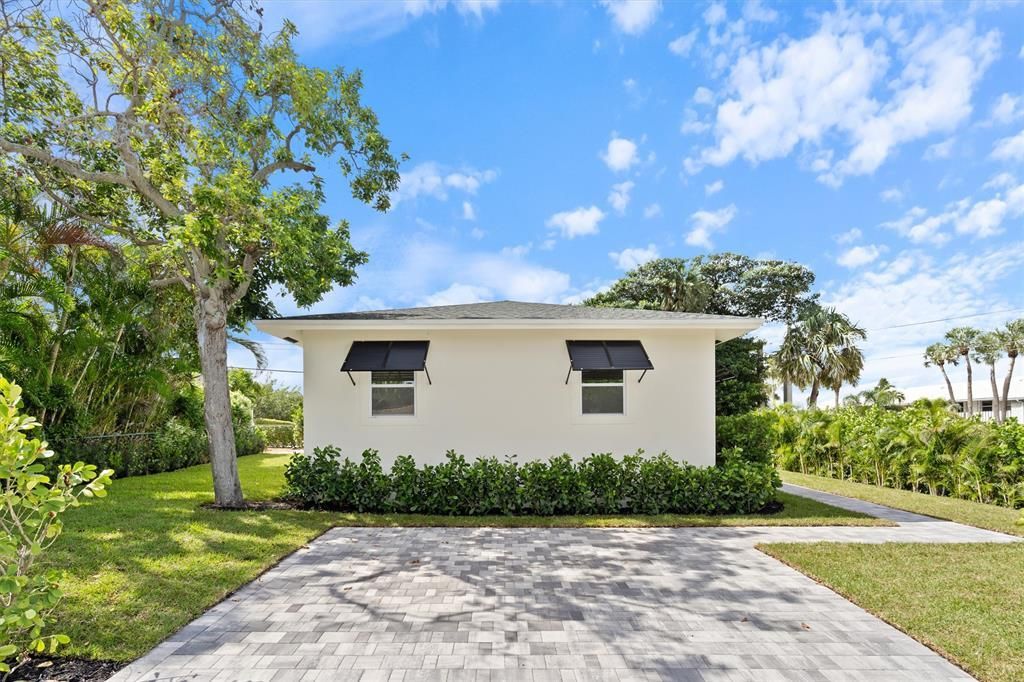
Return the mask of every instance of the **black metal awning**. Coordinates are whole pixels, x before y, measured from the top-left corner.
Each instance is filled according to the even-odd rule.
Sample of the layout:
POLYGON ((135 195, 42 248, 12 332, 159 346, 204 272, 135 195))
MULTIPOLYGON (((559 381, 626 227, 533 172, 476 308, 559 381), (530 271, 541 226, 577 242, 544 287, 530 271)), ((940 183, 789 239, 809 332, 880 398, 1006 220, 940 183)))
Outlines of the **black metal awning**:
POLYGON ((354 341, 340 370, 348 374, 354 386, 355 383, 351 376, 352 371, 422 371, 427 372, 428 382, 432 383, 426 368, 426 359, 429 347, 429 341, 354 341))
POLYGON ((570 371, 597 370, 643 370, 640 380, 653 365, 640 341, 579 341, 567 340, 566 344, 570 360, 570 371))

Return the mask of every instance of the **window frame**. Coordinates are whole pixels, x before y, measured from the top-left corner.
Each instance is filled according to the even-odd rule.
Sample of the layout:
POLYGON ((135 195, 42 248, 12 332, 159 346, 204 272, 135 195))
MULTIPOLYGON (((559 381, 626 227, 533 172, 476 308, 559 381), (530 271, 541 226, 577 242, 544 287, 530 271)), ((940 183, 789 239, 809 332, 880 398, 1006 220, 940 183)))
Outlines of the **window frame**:
POLYGON ((626 370, 604 370, 580 370, 580 389, 577 402, 577 409, 578 415, 585 419, 594 418, 612 418, 625 417, 628 412, 626 370), (622 399, 622 410, 619 412, 584 412, 584 391, 589 387, 602 387, 606 388, 611 387, 616 387, 621 389, 622 399), (621 375, 621 381, 613 383, 599 383, 589 384, 585 383, 584 378, 585 374, 592 372, 613 372, 618 371, 621 375))
POLYGON ((374 420, 379 419, 391 420, 404 419, 414 419, 417 415, 417 397, 418 389, 417 372, 412 370, 371 370, 370 377, 368 395, 368 412, 369 418, 374 420), (413 397, 412 404, 413 409, 411 414, 375 414, 373 405, 374 391, 377 388, 408 388, 412 390, 413 397), (374 382, 374 375, 385 373, 406 373, 410 374, 412 378, 411 382, 398 384, 379 384, 374 382))

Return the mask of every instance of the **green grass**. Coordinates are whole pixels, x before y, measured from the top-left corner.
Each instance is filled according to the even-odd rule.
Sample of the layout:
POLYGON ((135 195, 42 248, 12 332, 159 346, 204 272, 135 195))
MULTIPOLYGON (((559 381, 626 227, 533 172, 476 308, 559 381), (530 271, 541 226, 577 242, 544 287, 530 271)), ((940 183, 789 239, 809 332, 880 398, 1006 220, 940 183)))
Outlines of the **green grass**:
POLYGON ((1019 523, 1023 512, 1004 507, 945 497, 936 496, 792 472, 784 471, 780 474, 785 482, 827 492, 855 498, 900 509, 1013 535, 1024 536, 1024 526, 1019 523))
POLYGON ((764 545, 760 549, 805 573, 953 660, 978 678, 995 682, 1024 680, 1024 543, 1000 544, 880 544, 797 543, 764 545))
MULTIPOLYGON (((71 636, 72 644, 62 650, 65 656, 127 661, 134 659, 246 582, 332 526, 529 526, 596 527, 788 525, 885 525, 882 521, 798 497, 780 494, 786 510, 776 515, 711 517, 691 516, 452 517, 352 514, 280 510, 253 512, 214 511, 200 506, 212 501, 212 485, 207 465, 168 473, 114 481, 108 497, 67 513, 64 534, 47 553, 43 563, 66 573, 62 582, 65 598, 55 614, 58 630, 71 636)), ((240 475, 248 499, 267 500, 279 496, 284 486, 283 469, 290 456, 266 454, 239 458, 240 475)))

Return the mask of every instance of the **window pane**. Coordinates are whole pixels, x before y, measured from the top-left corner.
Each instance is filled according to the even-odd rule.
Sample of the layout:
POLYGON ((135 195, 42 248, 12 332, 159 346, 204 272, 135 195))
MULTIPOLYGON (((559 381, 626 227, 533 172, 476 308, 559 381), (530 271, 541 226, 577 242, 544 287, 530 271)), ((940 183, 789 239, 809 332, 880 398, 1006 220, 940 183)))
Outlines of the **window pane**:
POLYGON ((598 386, 588 385, 582 387, 582 414, 620 414, 624 413, 623 386, 598 386))
POLYGON ((381 384, 392 385, 410 385, 414 383, 414 373, 411 371, 375 371, 371 373, 371 383, 375 385, 381 384))
POLYGON ((581 372, 583 384, 619 384, 623 383, 623 370, 586 370, 581 372))
POLYGON ((414 415, 414 388, 403 386, 397 387, 372 387, 372 406, 371 415, 376 416, 407 415, 414 415))

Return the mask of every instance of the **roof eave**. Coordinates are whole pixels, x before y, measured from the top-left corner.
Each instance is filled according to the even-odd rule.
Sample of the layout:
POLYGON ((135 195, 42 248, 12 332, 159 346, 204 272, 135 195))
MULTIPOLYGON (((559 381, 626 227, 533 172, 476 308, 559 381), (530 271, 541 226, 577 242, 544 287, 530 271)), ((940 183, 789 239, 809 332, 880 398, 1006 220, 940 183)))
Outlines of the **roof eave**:
POLYGON ((331 330, 361 331, 402 330, 512 330, 535 329, 598 330, 620 330, 625 329, 648 330, 714 330, 716 341, 725 341, 755 330, 764 322, 757 318, 736 317, 715 319, 632 319, 610 320, 580 319, 409 319, 395 320, 279 319, 257 320, 253 322, 258 330, 278 338, 291 337, 301 340, 301 332, 331 330))

